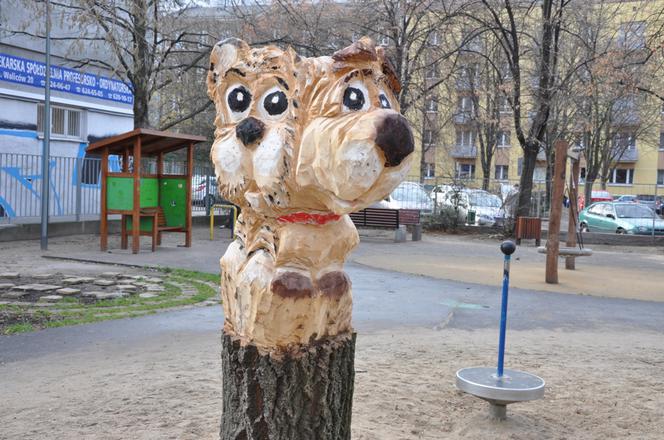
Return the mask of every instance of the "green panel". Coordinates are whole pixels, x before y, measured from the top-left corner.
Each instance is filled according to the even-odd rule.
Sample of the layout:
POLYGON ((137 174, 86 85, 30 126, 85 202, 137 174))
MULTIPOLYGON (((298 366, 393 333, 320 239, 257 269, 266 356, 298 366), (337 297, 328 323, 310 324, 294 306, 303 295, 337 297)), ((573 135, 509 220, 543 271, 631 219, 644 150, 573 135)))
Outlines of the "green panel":
MULTIPOLYGON (((112 210, 133 210, 133 177, 107 176, 107 209, 112 210)), ((140 195, 140 207, 144 208, 158 206, 158 185, 159 183, 157 178, 141 178, 140 195)))
POLYGON ((188 181, 186 178, 176 177, 163 177, 160 182, 159 203, 163 210, 167 226, 172 227, 185 227, 186 223, 186 216, 189 214, 190 210, 186 203, 186 197, 188 181))
POLYGON ((159 206, 159 178, 141 178, 140 180, 141 184, 140 189, 140 207, 142 208, 155 207, 159 206))
MULTIPOLYGON (((139 230, 145 232, 152 232, 152 227, 153 217, 141 217, 140 220, 139 230)), ((130 232, 132 231, 132 216, 127 214, 126 219, 127 231, 130 232)))
POLYGON ((129 210, 133 209, 133 178, 129 177, 125 177, 107 176, 107 209, 112 210, 129 210))

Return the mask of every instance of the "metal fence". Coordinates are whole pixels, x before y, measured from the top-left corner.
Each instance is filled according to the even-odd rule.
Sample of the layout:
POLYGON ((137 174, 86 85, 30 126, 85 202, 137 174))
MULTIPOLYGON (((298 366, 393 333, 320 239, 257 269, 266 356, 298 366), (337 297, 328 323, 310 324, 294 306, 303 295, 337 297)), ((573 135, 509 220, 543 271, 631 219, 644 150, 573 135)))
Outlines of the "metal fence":
MULTIPOLYGON (((49 215, 53 221, 69 221, 94 220, 99 218, 100 210, 101 176, 101 158, 76 158, 51 156, 49 163, 50 174, 49 197, 49 215)), ((42 160, 40 155, 0 153, 0 223, 35 223, 40 221, 42 190, 42 160)), ((194 164, 194 175, 192 179, 192 210, 195 216, 207 213, 210 205, 220 200, 213 168, 206 163, 194 164)), ((186 162, 164 161, 163 174, 184 174, 186 170, 186 162)), ((142 161, 142 172, 149 174, 156 173, 156 159, 145 157, 142 161)), ((109 171, 119 172, 122 168, 122 158, 118 156, 109 156, 109 171)), ((131 161, 127 168, 133 169, 131 161)))
MULTIPOLYGON (((49 164, 51 176, 49 191, 49 214, 53 221, 63 220, 74 221, 98 219, 100 210, 101 174, 101 159, 95 158, 51 157, 49 164)), ((41 155, 34 155, 0 153, 0 223, 26 223, 39 222, 41 205, 41 155)), ((445 194, 451 191, 470 191, 483 189, 483 180, 478 178, 462 179, 445 178, 427 179, 421 184, 419 177, 409 177, 392 192, 384 201, 378 202, 376 206, 422 210, 425 215, 438 213, 446 205, 445 194)), ((208 214, 211 205, 222 201, 212 165, 206 161, 194 164, 192 182, 192 211, 195 216, 208 214)), ((612 199, 621 196, 636 196, 643 202, 657 206, 664 201, 664 187, 653 184, 602 184, 598 182, 593 187, 594 192, 606 191, 612 199)), ((518 181, 491 180, 485 190, 500 199, 501 207, 508 211, 518 191, 518 181)), ((544 181, 533 181, 530 216, 547 217, 549 209, 547 196, 550 186, 544 181)), ((163 174, 185 174, 187 162, 166 160, 163 169, 163 174)), ((142 160, 142 173, 156 174, 156 159, 147 157, 142 160)), ((122 157, 118 156, 109 156, 109 171, 120 171, 122 167, 122 157)), ((581 181, 578 194, 583 195, 584 186, 581 181)), ((127 168, 133 169, 131 161, 127 168)))

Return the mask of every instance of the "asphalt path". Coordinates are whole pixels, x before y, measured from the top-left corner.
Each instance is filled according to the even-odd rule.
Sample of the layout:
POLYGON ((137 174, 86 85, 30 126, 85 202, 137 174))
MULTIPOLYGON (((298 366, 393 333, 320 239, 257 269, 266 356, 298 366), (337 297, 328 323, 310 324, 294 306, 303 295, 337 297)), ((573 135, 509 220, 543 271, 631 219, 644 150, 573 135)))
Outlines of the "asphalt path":
MULTIPOLYGON (((450 281, 371 268, 352 263, 346 266, 353 283, 354 305, 354 326, 359 333, 411 327, 473 329, 496 327, 496 339, 500 308, 500 287, 450 281)), ((17 362, 51 354, 63 354, 81 351, 102 351, 126 346, 143 345, 153 340, 176 339, 185 334, 198 334, 202 337, 218 338, 223 319, 221 307, 195 307, 136 318, 124 319, 70 327, 48 329, 32 333, 0 337, 0 363, 17 362)), ((508 328, 515 330, 541 329, 567 331, 609 329, 664 332, 664 303, 563 294, 510 289, 508 328)), ((210 271, 209 266, 196 269, 210 271)))

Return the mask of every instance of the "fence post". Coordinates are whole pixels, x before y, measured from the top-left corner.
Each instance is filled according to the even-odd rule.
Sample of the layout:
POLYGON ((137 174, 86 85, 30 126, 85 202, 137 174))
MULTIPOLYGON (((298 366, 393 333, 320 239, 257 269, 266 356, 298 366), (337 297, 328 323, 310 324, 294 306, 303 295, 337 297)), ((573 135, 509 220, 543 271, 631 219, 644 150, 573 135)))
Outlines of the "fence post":
POLYGON ((79 222, 81 215, 81 205, 82 205, 81 201, 82 171, 83 167, 82 165, 82 161, 85 158, 75 157, 76 163, 76 177, 77 175, 76 182, 76 221, 79 222))
POLYGON ((209 198, 210 192, 210 183, 209 168, 206 168, 204 173, 200 173, 205 176, 206 187, 205 192, 205 196, 204 201, 206 209, 206 216, 210 216, 211 205, 210 196, 209 198))

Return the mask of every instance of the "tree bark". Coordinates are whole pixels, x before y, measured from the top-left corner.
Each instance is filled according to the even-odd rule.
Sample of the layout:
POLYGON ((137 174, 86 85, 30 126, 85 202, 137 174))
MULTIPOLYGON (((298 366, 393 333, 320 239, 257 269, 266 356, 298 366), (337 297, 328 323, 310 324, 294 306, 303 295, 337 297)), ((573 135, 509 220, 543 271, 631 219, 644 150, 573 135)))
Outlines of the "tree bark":
POLYGON ((223 404, 220 435, 220 440, 350 440, 350 434, 354 373, 355 334, 345 334, 304 345, 300 350, 277 356, 261 353, 254 344, 242 345, 238 339, 224 332, 222 338, 223 404))
POLYGON ((522 217, 526 217, 530 215, 531 200, 534 171, 537 159, 538 149, 537 144, 533 145, 527 145, 524 150, 522 173, 520 180, 520 189, 518 201, 517 216, 522 217))

